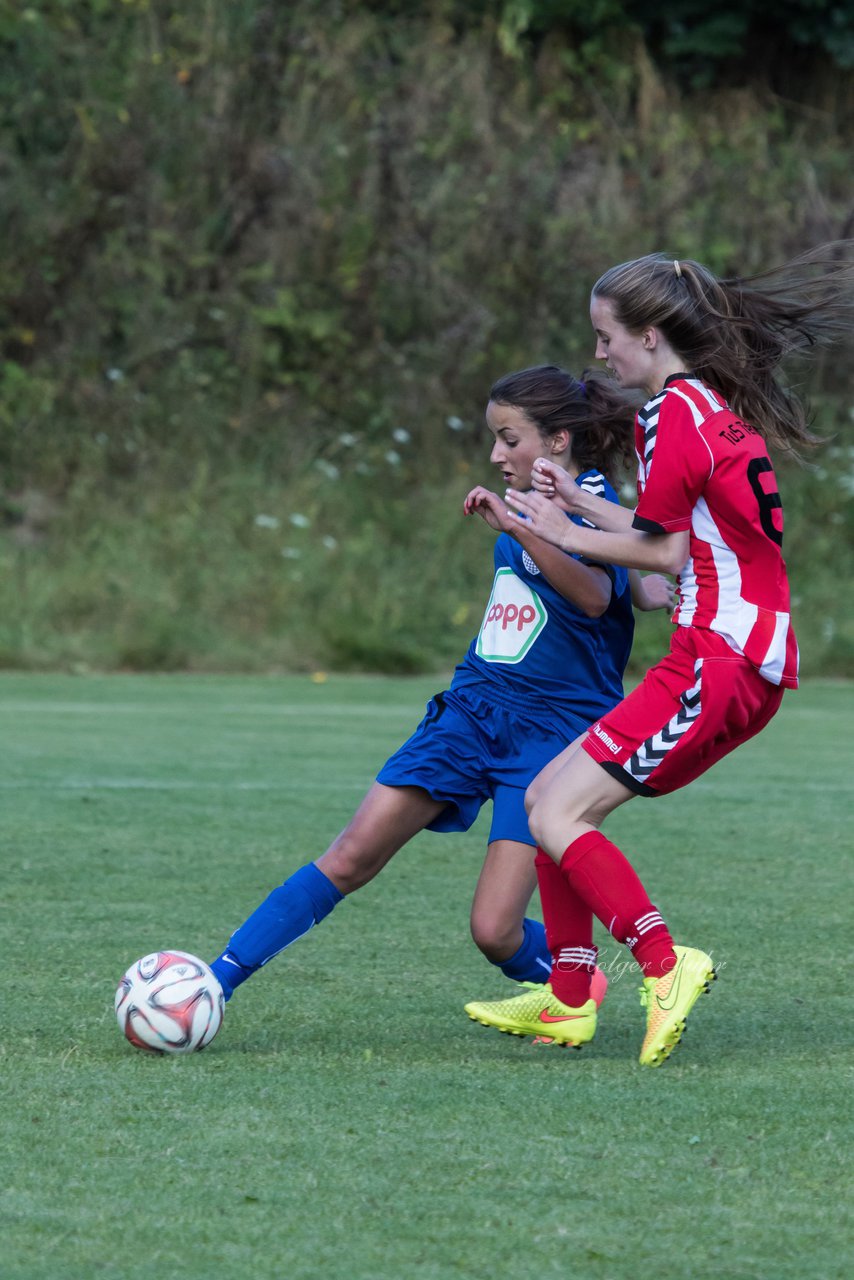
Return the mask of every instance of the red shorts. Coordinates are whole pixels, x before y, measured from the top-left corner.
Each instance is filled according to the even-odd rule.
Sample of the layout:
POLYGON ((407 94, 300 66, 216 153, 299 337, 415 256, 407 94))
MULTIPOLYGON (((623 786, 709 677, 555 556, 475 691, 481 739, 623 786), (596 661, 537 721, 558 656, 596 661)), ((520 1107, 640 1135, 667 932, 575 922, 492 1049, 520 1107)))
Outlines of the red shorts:
POLYGON ((739 745, 757 734, 770 720, 779 707, 784 690, 761 677, 748 660, 735 652, 719 634, 706 630, 678 626, 666 657, 649 670, 637 688, 589 730, 583 746, 589 755, 635 793, 654 796, 671 792, 690 782, 739 745))

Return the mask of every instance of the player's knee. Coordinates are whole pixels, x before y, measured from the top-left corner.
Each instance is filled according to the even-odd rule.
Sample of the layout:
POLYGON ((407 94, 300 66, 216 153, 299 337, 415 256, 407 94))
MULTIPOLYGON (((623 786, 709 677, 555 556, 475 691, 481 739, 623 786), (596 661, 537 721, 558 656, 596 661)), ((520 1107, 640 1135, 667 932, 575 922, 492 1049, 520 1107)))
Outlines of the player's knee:
POLYGON ((518 919, 510 922, 499 919, 489 912, 473 910, 470 923, 472 937, 475 944, 485 957, 494 963, 498 963, 513 954, 521 944, 521 927, 518 919))
POLYGON ((529 830, 537 845, 556 858, 576 839, 594 828, 598 830, 610 809, 581 803, 575 805, 558 803, 552 796, 544 795, 535 803, 528 816, 529 830))
POLYGON ((590 820, 586 809, 582 812, 557 802, 554 796, 543 794, 533 804, 528 814, 528 823, 530 832, 537 845, 553 853, 558 846, 562 849, 573 836, 576 827, 590 820))
POLYGON ((370 849, 366 849, 361 843, 353 840, 346 829, 318 861, 319 868, 345 896, 351 893, 368 883, 384 865, 384 861, 378 860, 370 849))

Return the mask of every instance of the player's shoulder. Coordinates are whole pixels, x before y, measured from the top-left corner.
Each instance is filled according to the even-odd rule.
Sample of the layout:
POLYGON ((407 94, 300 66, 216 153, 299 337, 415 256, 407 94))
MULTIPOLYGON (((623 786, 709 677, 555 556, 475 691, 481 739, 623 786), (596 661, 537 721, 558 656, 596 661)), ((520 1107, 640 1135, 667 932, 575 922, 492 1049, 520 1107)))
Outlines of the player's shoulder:
POLYGON ((645 408, 656 401, 659 415, 664 421, 682 421, 699 428, 710 418, 722 413, 731 414, 730 408, 722 395, 699 379, 688 375, 677 375, 668 379, 663 389, 645 408))
POLYGON ((591 469, 580 474, 576 479, 576 484, 586 492, 599 497, 615 502, 619 501, 618 496, 604 473, 596 469, 591 469))

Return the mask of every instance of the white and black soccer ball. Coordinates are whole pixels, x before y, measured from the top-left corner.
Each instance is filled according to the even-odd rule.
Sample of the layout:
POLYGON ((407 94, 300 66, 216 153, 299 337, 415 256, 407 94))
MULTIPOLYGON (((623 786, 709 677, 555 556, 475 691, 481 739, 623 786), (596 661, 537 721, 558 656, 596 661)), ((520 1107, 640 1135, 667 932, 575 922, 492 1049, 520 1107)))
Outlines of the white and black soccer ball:
POLYGON ((206 1047, 217 1034, 223 1018, 224 998, 222 989, 214 973, 204 961, 188 953, 175 950, 163 950, 146 955, 130 966, 119 983, 115 995, 115 1011, 120 1028, 129 1042, 137 1048, 157 1053, 179 1054, 192 1052, 206 1047))

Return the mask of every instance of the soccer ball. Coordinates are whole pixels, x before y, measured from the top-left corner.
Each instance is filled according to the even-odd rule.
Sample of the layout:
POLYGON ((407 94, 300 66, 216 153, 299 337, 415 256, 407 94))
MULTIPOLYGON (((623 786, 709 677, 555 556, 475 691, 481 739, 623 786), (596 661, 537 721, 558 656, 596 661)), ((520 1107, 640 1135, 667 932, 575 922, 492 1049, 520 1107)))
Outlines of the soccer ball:
POLYGON ((146 955, 130 966, 119 983, 115 995, 115 1010, 119 1025, 127 1040, 135 1047, 152 1052, 174 1054, 192 1052, 206 1047, 216 1035, 222 1022, 224 1001, 222 989, 214 973, 204 961, 188 953, 175 950, 163 950, 146 955))

